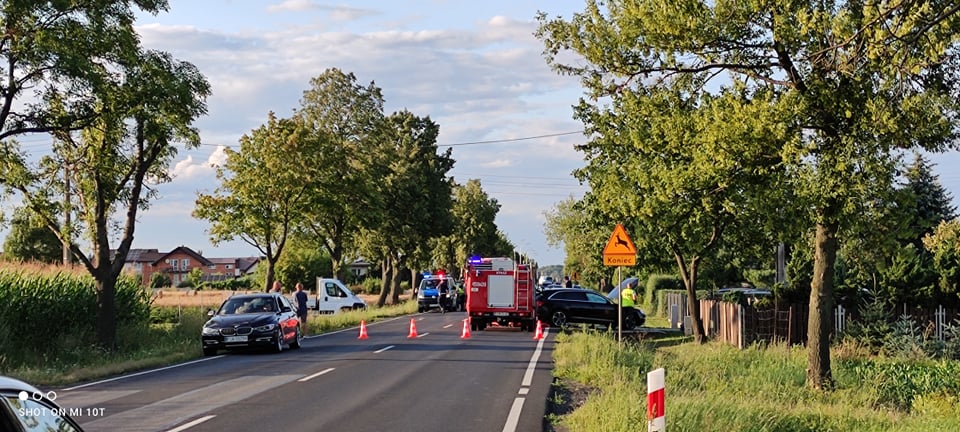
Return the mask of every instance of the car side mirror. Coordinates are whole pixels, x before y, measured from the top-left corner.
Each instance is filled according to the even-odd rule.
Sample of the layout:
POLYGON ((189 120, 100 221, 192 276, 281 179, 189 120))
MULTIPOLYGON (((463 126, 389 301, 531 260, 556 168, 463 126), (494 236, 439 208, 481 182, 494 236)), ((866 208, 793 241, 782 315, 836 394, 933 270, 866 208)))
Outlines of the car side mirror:
POLYGON ((207 316, 209 317, 213 317, 215 315, 215 311, 212 309, 208 309, 207 316))

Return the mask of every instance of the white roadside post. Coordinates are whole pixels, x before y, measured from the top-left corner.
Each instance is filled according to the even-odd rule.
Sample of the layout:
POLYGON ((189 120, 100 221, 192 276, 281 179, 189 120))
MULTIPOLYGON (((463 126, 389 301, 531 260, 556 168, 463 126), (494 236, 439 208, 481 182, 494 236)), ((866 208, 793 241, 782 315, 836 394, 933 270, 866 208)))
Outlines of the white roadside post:
POLYGON ((647 410, 648 432, 665 432, 665 371, 662 367, 648 373, 647 377, 648 385, 648 401, 647 410))

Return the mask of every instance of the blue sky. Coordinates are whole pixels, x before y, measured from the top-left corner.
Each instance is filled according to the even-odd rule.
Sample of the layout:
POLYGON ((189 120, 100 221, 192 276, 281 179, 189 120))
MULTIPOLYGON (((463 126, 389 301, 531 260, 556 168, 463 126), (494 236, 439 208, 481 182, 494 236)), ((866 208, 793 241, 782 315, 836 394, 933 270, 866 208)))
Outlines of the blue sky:
MULTIPOLYGON (((140 218, 133 247, 168 250, 182 244, 214 257, 258 255, 257 249, 238 240, 213 247, 206 233, 208 223, 190 217, 198 191, 211 192, 217 185, 211 165, 223 160, 222 146, 236 146, 239 138, 262 124, 270 110, 283 117, 291 114, 312 77, 333 66, 355 74, 361 83, 375 82, 383 91, 387 113, 407 108, 418 115, 429 116, 440 125, 439 145, 562 134, 582 130, 582 125, 572 119, 572 108, 581 92, 576 78, 562 77, 549 70, 541 54, 543 46, 533 35, 537 10, 566 17, 583 9, 583 1, 350 1, 349 5, 303 0, 273 1, 173 0, 167 13, 139 16, 137 27, 145 47, 167 51, 179 59, 196 64, 212 83, 213 93, 208 102, 209 114, 197 121, 204 145, 198 150, 180 153, 173 167, 176 179, 160 188, 161 196, 140 218)), ((502 207, 496 223, 517 247, 543 264, 562 264, 563 249, 548 247, 543 234, 544 212, 571 195, 578 198, 586 191, 570 174, 583 163, 582 155, 572 149, 585 138, 577 133, 494 144, 454 146, 453 155, 457 162, 451 174, 460 183, 478 177, 487 193, 498 200, 502 207)))

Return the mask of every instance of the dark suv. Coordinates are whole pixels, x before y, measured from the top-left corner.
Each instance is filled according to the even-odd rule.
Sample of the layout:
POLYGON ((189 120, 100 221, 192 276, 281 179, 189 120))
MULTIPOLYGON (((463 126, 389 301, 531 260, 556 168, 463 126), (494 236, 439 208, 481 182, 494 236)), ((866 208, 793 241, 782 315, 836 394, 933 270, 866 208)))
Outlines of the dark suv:
MULTIPOLYGON (((536 300, 537 308, 537 315, 542 320, 556 327, 562 327, 574 323, 597 324, 616 327, 618 319, 618 304, 614 303, 601 293, 587 289, 563 288, 561 289, 547 289, 540 291, 536 300)), ((630 330, 645 323, 645 313, 639 308, 625 306, 623 310, 623 329, 630 330)))

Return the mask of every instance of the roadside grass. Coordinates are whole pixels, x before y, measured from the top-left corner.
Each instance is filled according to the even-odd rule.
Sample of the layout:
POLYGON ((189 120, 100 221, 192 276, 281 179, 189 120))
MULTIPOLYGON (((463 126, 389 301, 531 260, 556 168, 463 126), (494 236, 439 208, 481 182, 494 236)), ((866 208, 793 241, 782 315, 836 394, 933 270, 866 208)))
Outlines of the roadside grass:
POLYGON ((929 431, 960 430, 960 362, 922 362, 864 357, 835 359, 832 366, 838 388, 828 393, 805 388, 806 351, 801 347, 776 346, 756 347, 741 350, 719 343, 697 344, 661 341, 628 343, 621 350, 610 333, 578 332, 559 335, 554 353, 555 375, 559 382, 570 382, 591 387, 585 400, 569 414, 552 417, 559 430, 594 432, 634 431, 646 427, 646 373, 662 366, 666 371, 666 421, 670 430, 805 431, 929 431))
MULTIPOLYGON (((200 330, 207 319, 206 308, 196 307, 160 307, 154 306, 152 312, 154 323, 142 326, 118 329, 119 350, 111 353, 100 350, 91 344, 80 342, 89 338, 65 338, 49 342, 54 346, 44 354, 19 353, 15 362, 0 354, 0 374, 17 378, 38 386, 57 386, 73 384, 111 376, 175 364, 203 357, 200 342, 200 330)), ((363 320, 369 323, 389 317, 405 315, 416 311, 416 301, 406 301, 398 305, 389 305, 381 308, 369 307, 365 310, 329 315, 311 315, 307 323, 307 335, 356 326, 363 320)))
POLYGON ((328 315, 310 315, 307 320, 307 326, 306 335, 312 335, 357 326, 363 321, 371 323, 384 318, 411 314, 417 312, 417 301, 407 300, 397 305, 386 305, 382 307, 369 307, 363 310, 357 310, 328 315))

